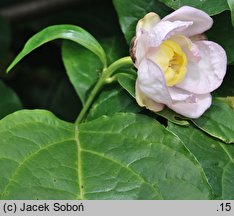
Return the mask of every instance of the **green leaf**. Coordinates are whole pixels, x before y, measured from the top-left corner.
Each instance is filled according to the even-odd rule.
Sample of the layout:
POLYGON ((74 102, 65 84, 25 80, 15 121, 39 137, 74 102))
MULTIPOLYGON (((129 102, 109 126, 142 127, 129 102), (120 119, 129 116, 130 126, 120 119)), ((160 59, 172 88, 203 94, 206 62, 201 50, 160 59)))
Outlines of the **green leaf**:
POLYGON ((230 17, 230 12, 228 11, 213 17, 214 23, 211 29, 205 33, 210 41, 213 41, 221 45, 225 50, 227 54, 228 59, 228 63, 230 64, 234 62, 234 39, 233 41, 234 35, 234 29, 231 22, 230 17), (225 26, 224 24, 225 22, 225 26))
POLYGON ((213 15, 218 14, 224 11, 225 10, 229 10, 228 5, 226 0, 201 0, 197 1, 185 0, 159 0, 159 1, 176 10, 177 9, 185 5, 194 7, 204 11, 210 15, 213 15))
POLYGON ((15 93, 14 91, 9 88, 1 81, 0 82, 0 99, 1 97, 0 104, 0 119, 11 113, 16 111, 22 109, 22 106, 20 101, 18 97, 15 93))
POLYGON ((129 47, 127 45, 125 40, 123 36, 121 37, 114 36, 116 37, 106 38, 102 40, 101 39, 101 43, 106 53, 107 59, 107 61, 109 65, 111 64, 120 58, 124 56, 125 56, 129 55, 128 51, 129 47))
POLYGON ((1 135, 0 148, 0 170, 1 174, 0 179, 0 194, 1 199, 71 199, 80 198, 79 188, 77 182, 78 176, 77 167, 77 144, 75 140, 75 130, 73 125, 59 120, 53 115, 46 111, 31 111, 23 110, 8 116, 0 121, 0 131, 1 135))
POLYGON ((212 136, 213 136, 227 143, 234 143, 234 108, 229 105, 230 104, 226 103, 222 100, 220 100, 214 97, 212 105, 200 118, 192 120, 198 127, 212 136))
POLYGON ((164 118, 165 118, 169 121, 176 124, 180 125, 184 125, 185 126, 189 125, 189 122, 182 118, 184 118, 184 117, 176 113, 168 108, 163 109, 162 111, 154 113, 156 114, 163 117, 164 118))
POLYGON ((119 17, 119 21, 121 26, 122 32, 123 32, 128 43, 129 45, 134 35, 135 37, 135 31, 138 20, 142 18, 148 13, 153 11, 160 15, 162 17, 168 14, 171 10, 161 3, 155 0, 143 0, 145 1, 139 0, 113 0, 115 7, 119 17))
POLYGON ((134 98, 130 97, 128 93, 123 89, 119 87, 115 87, 112 85, 104 90, 97 99, 92 106, 90 110, 88 115, 87 120, 92 120, 102 116, 103 115, 111 115, 118 112, 126 112, 137 113, 141 111, 141 109, 137 104, 134 98))
POLYGON ((102 67, 101 63, 95 55, 86 49, 83 48, 74 43, 68 41, 63 44, 62 49, 62 55, 64 64, 69 78, 81 100, 83 104, 84 104, 88 96, 88 92, 93 85, 95 84, 102 69, 102 67))
POLYGON ((212 188, 214 193, 215 199, 221 199, 230 200, 234 199, 234 145, 227 145, 220 141, 209 136, 200 130, 195 127, 191 125, 187 127, 180 126, 170 123, 168 129, 175 133, 183 141, 185 145, 194 155, 201 164, 212 188))
POLYGON ((232 24, 234 27, 234 0, 227 0, 227 2, 229 6, 231 12, 232 24))
POLYGON ((23 49, 18 55, 8 68, 7 71, 9 71, 23 58, 35 49, 48 42, 57 39, 65 39, 73 41, 81 45, 91 51, 99 57, 99 58, 105 67, 106 65, 106 56, 104 51, 100 44, 97 41, 93 36, 83 29, 77 26, 69 25, 54 25, 56 26, 51 26, 46 28, 38 33, 28 40, 23 49))
POLYGON ((117 78, 117 80, 122 87, 133 97, 135 98, 135 84, 137 75, 136 72, 132 73, 131 72, 129 73, 120 73, 116 74, 117 78))
MULTIPOLYGON (((89 94, 90 90, 93 86, 97 80, 102 70, 102 66, 101 63, 95 55, 89 51, 76 44, 72 42, 66 41, 62 47, 62 56, 65 67, 69 78, 81 100, 84 105, 85 102, 89 94)), ((125 45, 123 41, 119 38, 113 38, 109 39, 105 39, 102 43, 104 48, 106 52, 107 58, 108 63, 111 63, 125 54, 125 45)))
POLYGON ((38 110, 30 111, 24 110, 8 116, 0 121, 0 131, 1 135, 0 146, 0 189, 1 199, 210 199, 210 188, 200 166, 192 155, 188 152, 179 139, 154 120, 144 116, 132 114, 119 114, 112 117, 103 117, 78 126, 58 120, 53 114, 46 111, 38 110))

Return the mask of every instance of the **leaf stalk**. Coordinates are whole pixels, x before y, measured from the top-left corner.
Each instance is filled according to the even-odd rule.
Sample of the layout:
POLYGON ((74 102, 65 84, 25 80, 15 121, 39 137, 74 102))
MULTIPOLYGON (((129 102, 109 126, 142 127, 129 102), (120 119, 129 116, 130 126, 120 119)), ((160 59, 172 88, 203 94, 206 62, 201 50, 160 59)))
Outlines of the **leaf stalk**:
POLYGON ((124 57, 119 59, 113 63, 108 67, 103 69, 103 70, 100 77, 92 90, 80 113, 79 114, 75 122, 75 124, 78 124, 82 122, 85 118, 89 109, 97 95, 98 95, 100 91, 103 87, 104 85, 109 84, 111 83, 113 79, 111 79, 112 75, 120 68, 129 65, 133 65, 133 61, 132 61, 131 57, 127 56, 129 57, 124 57))

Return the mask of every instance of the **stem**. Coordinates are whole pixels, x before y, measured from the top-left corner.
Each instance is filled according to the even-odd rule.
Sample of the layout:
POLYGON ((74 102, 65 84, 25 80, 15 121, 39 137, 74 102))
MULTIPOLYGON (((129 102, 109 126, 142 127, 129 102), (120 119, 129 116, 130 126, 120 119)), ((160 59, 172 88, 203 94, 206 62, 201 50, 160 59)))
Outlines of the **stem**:
POLYGON ((124 57, 119 59, 113 63, 105 70, 104 69, 104 73, 108 74, 108 78, 109 77, 118 69, 124 66, 129 65, 133 65, 133 61, 132 61, 131 57, 127 56, 129 57, 124 57))
POLYGON ((88 110, 94 99, 99 92, 103 86, 104 85, 103 78, 102 76, 101 76, 93 89, 88 98, 77 119, 76 119, 75 123, 78 124, 82 121, 86 114, 86 113, 88 110))
POLYGON ((85 117, 87 112, 92 104, 95 98, 101 89, 105 84, 110 83, 114 80, 111 79, 111 77, 116 70, 124 66, 133 64, 131 57, 125 57, 118 60, 111 64, 108 68, 104 68, 102 74, 90 94, 85 104, 75 122, 75 124, 78 124, 82 122, 85 117))

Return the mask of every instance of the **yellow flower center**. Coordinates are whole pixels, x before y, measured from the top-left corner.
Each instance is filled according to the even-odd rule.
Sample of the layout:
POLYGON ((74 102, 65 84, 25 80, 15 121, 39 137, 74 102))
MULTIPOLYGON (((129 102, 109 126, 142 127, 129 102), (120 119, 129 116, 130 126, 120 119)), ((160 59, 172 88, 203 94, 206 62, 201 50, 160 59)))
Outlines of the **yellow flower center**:
POLYGON ((166 40, 160 45, 160 49, 159 50, 156 54, 156 63, 160 66, 164 73, 166 80, 167 87, 168 86, 173 86, 179 83, 184 80, 187 70, 187 60, 186 56, 179 45, 175 42, 171 40, 166 40))

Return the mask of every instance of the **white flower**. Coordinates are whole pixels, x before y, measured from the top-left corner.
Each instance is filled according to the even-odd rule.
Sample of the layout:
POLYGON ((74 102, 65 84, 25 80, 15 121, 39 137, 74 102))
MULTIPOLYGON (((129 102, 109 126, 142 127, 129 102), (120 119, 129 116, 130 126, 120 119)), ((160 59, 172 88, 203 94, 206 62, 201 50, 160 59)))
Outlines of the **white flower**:
POLYGON ((227 59, 226 54, 222 47, 214 42, 208 41, 202 33, 209 29, 213 25, 213 20, 209 15, 202 11, 188 6, 184 6, 162 19, 155 13, 149 13, 142 19, 138 22, 136 30, 136 37, 133 48, 136 62, 135 65, 138 70, 138 77, 136 83, 136 98, 139 105, 147 108, 153 111, 161 111, 166 106, 178 113, 190 118, 198 118, 210 107, 212 99, 210 93, 221 85, 226 72, 227 59))

